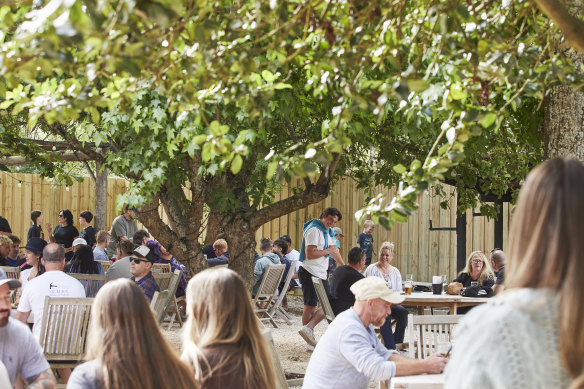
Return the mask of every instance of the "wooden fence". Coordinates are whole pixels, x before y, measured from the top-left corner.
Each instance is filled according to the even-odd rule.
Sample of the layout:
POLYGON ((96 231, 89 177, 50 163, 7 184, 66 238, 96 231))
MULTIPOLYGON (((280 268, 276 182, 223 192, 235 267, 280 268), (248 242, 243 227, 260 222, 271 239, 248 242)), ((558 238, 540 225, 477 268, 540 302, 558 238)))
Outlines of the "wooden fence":
MULTIPOLYGON (((373 233, 375 251, 384 240, 395 243, 395 255, 393 263, 401 272, 403 277, 406 273, 413 273, 415 280, 430 281, 432 275, 447 274, 450 280, 456 275, 456 233, 452 231, 429 231, 429 219, 433 220, 434 227, 455 227, 455 196, 451 196, 449 201, 450 207, 446 211, 439 207, 440 200, 430 191, 419 196, 418 201, 420 208, 403 224, 398 224, 390 232, 377 225, 373 233)), ((35 209, 43 211, 44 223, 50 222, 55 227, 59 210, 67 208, 73 212, 75 225, 79 230, 78 217, 80 212, 87 209, 94 213, 95 186, 91 179, 87 178, 81 183, 75 183, 69 188, 52 185, 50 181, 41 179, 39 175, 25 174, 0 173, 0 214, 8 219, 14 233, 25 241, 30 222, 30 212, 35 209)), ((313 218, 318 218, 323 208, 332 206, 337 207, 343 215, 343 219, 337 224, 343 231, 341 254, 345 258, 350 247, 355 246, 357 237, 362 229, 353 216, 356 211, 366 205, 366 198, 363 190, 358 190, 353 180, 345 179, 335 185, 329 197, 321 202, 284 216, 262 226, 256 233, 257 242, 263 237, 269 237, 274 240, 285 233, 291 237, 294 248, 300 249, 303 223, 313 218)), ((477 249, 487 253, 493 248, 494 236, 494 222, 484 217, 473 217, 470 209, 467 213, 467 254, 477 249)), ((115 200, 118 194, 125 193, 126 181, 118 178, 108 178, 106 228, 110 227, 113 220, 119 213, 115 208, 115 200)), ((505 204, 503 212, 504 218, 504 248, 508 247, 508 230, 511 214, 509 205, 505 204)), ((381 193, 393 197, 395 190, 377 186, 373 193, 381 193)), ((285 186, 275 200, 292 195, 291 186, 285 186)), ((453 188, 445 186, 446 193, 453 194, 453 188)))

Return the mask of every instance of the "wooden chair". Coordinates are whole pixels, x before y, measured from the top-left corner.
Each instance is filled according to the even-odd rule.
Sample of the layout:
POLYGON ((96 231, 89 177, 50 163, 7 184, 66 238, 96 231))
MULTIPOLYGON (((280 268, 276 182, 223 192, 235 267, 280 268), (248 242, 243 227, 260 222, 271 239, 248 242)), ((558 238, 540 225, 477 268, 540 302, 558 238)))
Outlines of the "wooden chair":
POLYGON ((159 290, 164 290, 169 289, 171 279, 173 275, 173 274, 169 272, 170 273, 153 273, 153 276, 159 288, 159 290))
POLYGON ((253 307, 260 320, 269 320, 275 328, 279 328, 270 312, 271 305, 274 299, 285 268, 285 264, 281 264, 277 265, 269 265, 266 269, 262 279, 262 281, 252 302, 253 307))
POLYGON ((70 275, 80 281, 83 285, 85 289, 86 293, 86 297, 95 297, 100 288, 107 282, 106 274, 82 274, 72 273, 70 275))
POLYGON ((179 327, 182 327, 182 319, 180 316, 178 304, 178 300, 176 297, 176 291, 178 287, 181 278, 182 270, 176 269, 172 274, 169 285, 170 298, 165 311, 171 315, 169 322, 168 329, 170 330, 174 322, 175 318, 178 318, 179 327))
POLYGON ((41 326, 40 343, 46 358, 52 368, 69 367, 74 367, 81 362, 85 352, 89 321, 93 298, 53 298, 46 296, 41 326))
POLYGON ((112 264, 112 262, 110 261, 95 261, 101 264, 103 268, 106 274, 109 268, 112 264))
POLYGON ((293 260, 291 263, 281 292, 274 304, 271 307, 269 312, 271 316, 275 316, 277 314, 281 315, 288 325, 291 325, 292 319, 287 312, 283 309, 281 305, 283 300, 286 295, 287 290, 291 281, 291 279, 294 273, 295 266, 297 261, 293 260))
POLYGON ((171 273, 171 266, 170 264, 156 263, 152 265, 152 270, 151 268, 152 273, 171 273))
POLYGON ((328 323, 330 323, 334 320, 335 316, 333 312, 324 287, 321 279, 317 277, 312 277, 313 284, 317 294, 318 299, 327 319, 328 323))
POLYGON ((5 272, 8 279, 14 279, 19 280, 20 276, 20 268, 18 267, 4 266, 0 266, 0 270, 1 269, 5 272))
POLYGON ((436 352, 436 345, 441 342, 448 342, 453 343, 453 330, 460 319, 462 315, 416 315, 408 314, 408 334, 410 347, 409 350, 409 357, 414 358, 423 359, 436 352), (417 348, 417 353, 413 350, 417 348), (413 347, 416 343, 417 347, 413 347))
POLYGON ((293 379, 287 380, 283 369, 281 363, 277 350, 274 343, 271 331, 269 329, 265 329, 261 332, 268 346, 272 359, 276 376, 276 389, 287 389, 294 386, 301 386, 303 382, 303 378, 293 379))
POLYGON ((160 292, 156 291, 154 294, 150 306, 154 314, 157 323, 160 324, 162 323, 164 319, 166 314, 166 310, 170 301, 170 293, 168 289, 160 292))

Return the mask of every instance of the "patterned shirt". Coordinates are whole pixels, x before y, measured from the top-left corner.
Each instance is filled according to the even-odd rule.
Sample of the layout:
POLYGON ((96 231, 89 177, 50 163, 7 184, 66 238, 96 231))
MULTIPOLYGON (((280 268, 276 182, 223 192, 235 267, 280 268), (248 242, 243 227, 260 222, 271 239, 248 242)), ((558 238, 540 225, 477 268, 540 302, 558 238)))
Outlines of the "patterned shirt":
POLYGON ((151 301, 155 292, 160 290, 151 272, 149 272, 146 276, 137 281, 135 280, 135 276, 131 276, 131 280, 135 281, 139 287, 143 290, 144 294, 149 301, 151 301))

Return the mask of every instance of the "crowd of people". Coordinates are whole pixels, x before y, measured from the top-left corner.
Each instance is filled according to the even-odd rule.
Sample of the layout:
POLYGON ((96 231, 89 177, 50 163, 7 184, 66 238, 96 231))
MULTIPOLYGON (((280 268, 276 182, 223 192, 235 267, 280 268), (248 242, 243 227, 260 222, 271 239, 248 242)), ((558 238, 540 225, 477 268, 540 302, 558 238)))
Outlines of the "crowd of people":
MULTIPOLYGON (((581 329, 584 312, 584 292, 578 285, 584 273, 584 244, 578 237, 584 214, 584 165, 574 160, 555 159, 544 163, 530 173, 521 189, 511 228, 509 259, 501 249, 492 250, 489 258, 482 252, 471 252, 465 267, 455 280, 471 291, 475 288, 496 297, 468 312, 457 326, 456 339, 450 360, 436 353, 423 360, 410 359, 395 349, 395 344, 403 341, 403 330, 407 322, 407 311, 399 304, 403 301, 401 272, 392 264, 394 245, 384 241, 378 249, 378 262, 367 266, 368 244, 373 245, 373 238, 359 238, 359 245, 348 250, 347 265, 339 252, 339 234, 333 229, 342 216, 337 208, 326 208, 319 217, 305 223, 296 269, 291 266, 291 259, 297 261, 288 237, 283 236, 273 242, 266 237, 260 241, 260 253, 255 260, 254 285, 258 285, 265 270, 270 264, 287 263, 303 291, 302 338, 314 348, 304 378, 303 388, 366 388, 371 380, 386 380, 394 376, 445 372, 445 386, 449 388, 584 387, 584 334, 581 329), (336 316, 317 343, 312 329, 324 318, 312 281, 313 276, 321 279, 336 316), (375 326, 381 329, 383 343, 376 337, 375 326), (338 265, 331 273, 331 259, 338 265), (547 250, 541 250, 541 242, 547 242, 547 250), (396 321, 395 332, 391 326, 391 317, 396 321)), ((184 289, 188 316, 184 331, 182 357, 176 358, 162 336, 148 305, 148 279, 157 256, 173 261, 167 250, 144 234, 129 233, 123 220, 116 234, 118 261, 128 259, 131 277, 122 276, 101 288, 94 302, 86 361, 73 371, 68 383, 71 388, 166 387, 219 388, 223 387, 276 388, 273 361, 250 302, 251 295, 241 277, 223 265, 229 262, 226 238, 221 236, 206 251, 208 264, 215 267, 196 274, 184 289), (123 244, 131 235, 135 241, 133 247, 123 244)), ((38 343, 39 308, 46 295, 85 296, 78 282, 63 271, 66 266, 89 269, 77 254, 85 244, 68 251, 62 245, 44 242, 40 236, 32 236, 26 246, 26 262, 30 267, 25 280, 10 280, 0 273, 0 339, 13 350, 10 359, 5 345, 0 350, 0 356, 12 384, 20 377, 26 384, 55 381, 38 343), (19 323, 10 317, 10 293, 18 287, 23 290, 18 310, 19 323), (33 318, 32 332, 23 324, 33 318)), ((61 378, 66 382, 71 371, 59 371, 61 378)), ((366 223, 363 234, 371 233, 374 225, 366 223)), ((10 253, 9 246, 0 251, 4 258, 10 253)), ((70 226, 63 211, 64 228, 70 226)))

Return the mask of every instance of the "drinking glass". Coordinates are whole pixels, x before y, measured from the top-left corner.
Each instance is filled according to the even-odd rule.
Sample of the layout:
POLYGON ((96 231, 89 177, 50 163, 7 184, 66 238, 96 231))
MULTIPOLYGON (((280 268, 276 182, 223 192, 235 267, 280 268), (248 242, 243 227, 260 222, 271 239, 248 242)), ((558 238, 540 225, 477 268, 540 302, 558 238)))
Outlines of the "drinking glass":
POLYGON ((452 347, 451 343, 449 342, 441 342, 436 345, 436 351, 439 355, 443 357, 447 357, 449 354, 452 347))
POLYGON ((448 286, 448 278, 446 274, 442 275, 443 292, 444 293, 446 293, 448 286))
POLYGON ((411 282, 409 283, 413 282, 413 274, 406 274, 406 282, 411 282))

